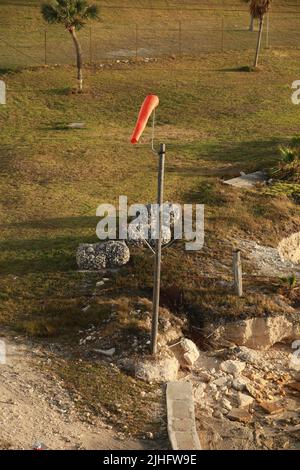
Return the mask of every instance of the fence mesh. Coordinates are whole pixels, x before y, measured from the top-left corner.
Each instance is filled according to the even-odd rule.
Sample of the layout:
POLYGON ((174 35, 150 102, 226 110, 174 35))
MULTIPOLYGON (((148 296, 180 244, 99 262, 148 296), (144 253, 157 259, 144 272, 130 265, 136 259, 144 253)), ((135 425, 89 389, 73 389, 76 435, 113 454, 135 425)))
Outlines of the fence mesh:
MULTIPOLYGON (((165 22, 157 27, 144 23, 135 24, 97 23, 80 31, 78 35, 82 46, 85 62, 96 62, 109 59, 120 59, 136 57, 157 57, 173 55, 196 55, 205 52, 210 52, 253 49, 256 45, 257 35, 257 26, 254 32, 249 31, 249 14, 245 11, 240 11, 229 14, 219 14, 215 16, 204 15, 198 12, 193 15, 191 21, 177 21, 170 23, 165 22)), ((0 31, 0 68, 20 66, 30 66, 46 64, 73 64, 75 59, 74 48, 71 37, 62 27, 54 26, 33 30, 24 29, 15 34, 12 29, 3 24, 0 31)), ((262 47, 300 48, 300 14, 277 14, 273 13, 265 20, 262 47)))

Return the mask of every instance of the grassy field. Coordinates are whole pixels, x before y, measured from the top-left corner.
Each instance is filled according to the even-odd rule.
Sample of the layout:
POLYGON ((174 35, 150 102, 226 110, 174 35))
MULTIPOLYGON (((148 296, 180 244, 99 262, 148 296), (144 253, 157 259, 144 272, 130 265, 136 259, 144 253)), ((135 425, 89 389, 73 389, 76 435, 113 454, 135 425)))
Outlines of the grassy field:
MULTIPOLYGON (((296 52, 274 52, 263 58, 264 66, 259 72, 250 74, 236 70, 249 62, 252 56, 248 54, 212 55, 196 59, 175 60, 117 65, 100 70, 92 68, 86 70, 86 92, 81 95, 72 94, 67 86, 73 83, 74 70, 70 68, 41 68, 2 75, 8 87, 7 105, 0 108, 1 130, 1 245, 0 258, 2 290, 1 322, 16 326, 30 324, 33 315, 57 319, 59 326, 65 314, 68 325, 74 308, 82 304, 78 283, 87 284, 82 275, 76 272, 74 253, 79 242, 96 241, 95 230, 97 220, 94 216, 97 206, 103 202, 117 203, 119 195, 127 195, 129 203, 154 201, 156 191, 156 161, 149 148, 150 130, 141 145, 134 149, 128 142, 139 104, 146 93, 155 92, 160 96, 161 104, 158 116, 156 139, 167 143, 166 200, 206 203, 206 231, 210 254, 197 253, 186 255, 180 246, 171 248, 164 256, 172 268, 165 273, 163 280, 169 286, 179 275, 181 286, 193 284, 193 276, 202 271, 202 261, 208 256, 217 256, 220 263, 226 263, 226 254, 217 242, 238 237, 250 238, 275 245, 283 235, 298 226, 299 207, 285 197, 271 197, 263 192, 249 193, 222 186, 221 178, 245 171, 271 167, 278 158, 278 145, 289 143, 299 130, 298 108, 290 102, 291 84, 297 77, 299 56, 296 52), (74 121, 86 121, 86 128, 81 130, 66 130, 63 125, 74 121), (175 270, 174 251, 186 261, 175 270), (57 312, 57 297, 64 300, 58 304, 61 313, 57 312)), ((151 295, 152 256, 146 251, 134 258, 129 269, 137 270, 135 293, 151 295), (141 270, 135 265, 146 263, 145 269, 141 270)), ((74 315, 71 322, 90 323, 89 315, 74 315)), ((128 292, 128 278, 125 274, 123 289, 128 292)))
MULTIPOLYGON (((85 68, 85 91, 81 96, 72 92, 76 70, 70 66, 53 66, 1 71, 0 76, 7 83, 7 106, 0 106, 1 141, 0 150, 1 231, 0 236, 0 325, 36 337, 51 337, 51 341, 78 344, 78 328, 101 324, 110 313, 112 304, 119 306, 123 315, 140 296, 151 299, 153 258, 148 250, 135 251, 128 266, 110 278, 98 297, 90 299, 99 275, 78 273, 74 254, 79 243, 96 241, 96 208, 101 202, 117 203, 119 195, 127 195, 129 203, 154 201, 156 193, 156 160, 150 149, 150 128, 146 133, 141 144, 134 148, 128 142, 141 101, 147 93, 158 93, 161 103, 157 117, 156 142, 165 141, 167 145, 165 199, 180 202, 205 204, 206 241, 203 251, 186 253, 182 243, 175 244, 163 254, 162 303, 176 313, 194 311, 200 319, 202 314, 238 315, 254 309, 258 315, 277 311, 270 295, 271 286, 268 280, 257 293, 257 281, 251 279, 251 265, 244 264, 250 277, 246 279, 247 296, 237 299, 230 290, 218 287, 218 280, 231 280, 231 252, 237 239, 249 239, 276 246, 281 237, 299 229, 299 206, 286 195, 269 194, 262 188, 252 191, 242 191, 223 185, 221 179, 247 171, 273 167, 279 157, 278 147, 288 143, 299 134, 299 108, 291 103, 291 83, 299 77, 300 52, 296 50, 272 50, 262 52, 260 69, 255 73, 244 72, 242 68, 252 63, 253 51, 204 54, 197 57, 165 58, 146 63, 140 60, 127 63, 111 63, 102 67, 94 65, 85 68), (67 123, 84 120, 86 127, 80 130, 65 129, 67 123), (82 309, 88 302, 92 306, 86 313, 82 309)), ((99 365, 90 365, 88 371, 73 360, 58 366, 58 372, 72 387, 85 393, 94 407, 112 408, 120 381, 123 389, 130 389, 132 404, 141 392, 138 384, 99 365), (99 377, 106 386, 102 401, 99 377), (112 380, 116 394, 106 392, 112 380)), ((134 330, 135 324, 120 321, 117 327, 125 333, 134 330)), ((32 22, 35 1, 26 13, 32 22)), ((133 422, 142 430, 141 415, 133 422)), ((12 8, 7 2, 2 2, 2 8, 12 8)), ((11 18, 6 24, 14 32, 11 18)), ((131 10, 124 10, 124 15, 133 15, 131 10)), ((15 26, 21 24, 21 16, 16 19, 15 26)))
MULTIPOLYGON (((247 8, 240 0, 206 1, 197 2, 188 0, 176 1, 157 0, 153 2, 146 0, 127 0, 120 2, 98 1, 101 11, 101 19, 79 33, 86 62, 137 56, 152 57, 176 55, 192 55, 207 52, 254 49, 257 35, 248 31, 249 19, 247 8)), ((39 8, 41 1, 24 1, 12 2, 1 0, 0 5, 0 67, 34 66, 45 64, 74 64, 74 54, 72 41, 61 27, 45 25, 41 17, 39 8)), ((262 46, 298 48, 300 43, 300 7, 293 1, 277 0, 274 4, 270 18, 270 31, 267 39, 265 29, 262 46)))

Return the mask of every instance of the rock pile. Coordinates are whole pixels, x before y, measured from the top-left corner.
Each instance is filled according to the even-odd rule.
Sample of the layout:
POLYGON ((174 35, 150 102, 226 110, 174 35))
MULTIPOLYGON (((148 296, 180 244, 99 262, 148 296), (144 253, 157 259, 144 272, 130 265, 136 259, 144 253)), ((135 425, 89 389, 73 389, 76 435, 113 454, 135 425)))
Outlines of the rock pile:
MULTIPOLYGON (((233 349, 233 359, 222 360, 217 367, 209 370, 200 366, 195 370, 194 391, 195 400, 203 414, 217 418, 225 418, 243 423, 248 423, 252 421, 254 411, 259 409, 268 414, 283 413, 283 401, 286 395, 285 387, 291 382, 291 375, 288 371, 287 364, 283 362, 279 354, 277 359, 271 363, 265 354, 265 358, 257 352, 243 346, 233 349)), ((269 356, 274 357, 275 353, 271 352, 269 356)))
POLYGON ((76 254, 76 259, 79 269, 84 270, 95 270, 95 271, 107 268, 116 268, 127 264, 130 258, 130 252, 128 246, 123 241, 107 241, 107 242, 92 244, 80 244, 76 254))
MULTIPOLYGON (((147 204, 145 213, 140 213, 138 222, 129 224, 128 235, 128 244, 141 247, 145 244, 145 240, 147 240, 151 246, 155 246, 155 242, 157 238, 157 234, 158 214, 157 205, 153 204, 147 204)), ((180 206, 169 202, 165 202, 162 207, 162 244, 164 245, 170 242, 172 238, 172 231, 176 223, 180 220, 181 214, 181 210, 180 206)))
MULTIPOLYGON (((149 204, 145 206, 144 213, 140 212, 138 219, 132 220, 128 227, 128 237, 127 241, 109 241, 92 244, 83 243, 79 245, 76 255, 77 264, 80 270, 89 270, 96 271, 108 268, 115 268, 127 264, 130 258, 130 253, 129 246, 144 247, 147 243, 154 248, 158 235, 157 231, 158 227, 158 212, 156 204, 149 204)), ((162 209, 162 245, 168 244, 172 239, 175 225, 181 218, 181 206, 168 202, 164 202, 162 209)))

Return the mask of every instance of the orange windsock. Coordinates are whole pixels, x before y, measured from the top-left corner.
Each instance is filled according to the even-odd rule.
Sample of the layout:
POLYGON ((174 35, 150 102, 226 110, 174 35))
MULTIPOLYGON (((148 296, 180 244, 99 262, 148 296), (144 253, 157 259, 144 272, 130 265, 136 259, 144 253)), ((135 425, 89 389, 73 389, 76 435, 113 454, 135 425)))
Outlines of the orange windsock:
POLYGON ((140 110, 135 128, 131 137, 131 143, 133 144, 137 144, 147 124, 149 118, 151 114, 158 105, 159 103, 159 98, 155 95, 148 95, 145 99, 142 105, 140 110))

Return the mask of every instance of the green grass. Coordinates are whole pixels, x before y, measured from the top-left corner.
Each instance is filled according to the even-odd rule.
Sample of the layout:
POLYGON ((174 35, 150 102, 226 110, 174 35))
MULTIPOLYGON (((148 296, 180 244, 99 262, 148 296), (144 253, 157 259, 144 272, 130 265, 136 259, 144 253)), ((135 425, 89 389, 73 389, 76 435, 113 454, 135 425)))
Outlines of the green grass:
MULTIPOLYGON (((201 252, 185 252, 182 241, 163 252, 162 303, 176 313, 191 312, 200 324, 203 315, 233 316, 248 313, 262 315, 275 311, 276 306, 272 299, 274 289, 268 280, 259 285, 251 277, 246 279, 247 297, 238 300, 229 288, 219 287, 219 279, 231 280, 232 248, 239 237, 274 245, 299 225, 299 207, 285 195, 266 195, 264 190, 242 191, 222 184, 221 179, 237 175, 241 172, 273 167, 279 158, 278 146, 288 144, 299 131, 299 108, 291 104, 291 83, 298 77, 300 53, 296 51, 284 52, 273 51, 263 55, 263 65, 255 75, 239 69, 252 61, 252 52, 203 55, 197 58, 167 59, 146 63, 117 64, 100 69, 96 67, 85 68, 85 92, 81 95, 70 93, 76 71, 70 66, 27 69, 0 74, 7 84, 7 106, 0 106, 1 143, 0 148, 0 220, 0 325, 37 337, 47 337, 73 347, 78 344, 78 330, 94 324, 101 330, 114 304, 119 305, 122 299, 151 298, 153 257, 147 249, 133 251, 130 264, 117 274, 109 274, 110 280, 96 298, 92 299, 95 283, 101 275, 78 273, 74 254, 79 243, 97 241, 95 209, 103 202, 118 203, 118 195, 127 195, 129 203, 155 201, 157 161, 150 149, 151 128, 147 129, 140 145, 131 147, 129 140, 139 107, 146 93, 157 93, 161 99, 157 115, 156 144, 164 140, 167 145, 165 199, 186 203, 205 203, 206 243, 201 252), (66 129, 66 124, 75 121, 86 121, 86 128, 79 130, 66 129), (87 304, 92 305, 88 311, 82 311, 87 304)), ((140 391, 138 383, 100 363, 78 366, 78 351, 63 363, 58 362, 55 372, 63 378, 70 389, 79 390, 96 414, 108 409, 116 424, 119 411, 112 409, 113 403, 128 392, 128 403, 135 407, 140 391)), ((138 409, 130 419, 130 432, 141 434, 152 420, 138 409)), ((124 322, 122 335, 131 341, 140 329, 138 324, 124 322)), ((126 423, 126 406, 120 422, 126 423)), ((251 274, 251 265, 244 263, 245 270, 251 274)))
MULTIPOLYGON (((86 293, 76 295, 82 276, 76 273, 75 252, 78 243, 96 241, 96 207, 103 202, 117 203, 119 195, 127 195, 129 203, 154 201, 156 195, 156 160, 149 148, 150 128, 146 133, 140 146, 130 147, 129 138, 139 106, 145 94, 153 91, 159 95, 161 102, 157 118, 156 141, 166 141, 167 147, 165 199, 181 202, 206 203, 206 231, 210 252, 186 254, 180 244, 163 254, 170 265, 175 252, 183 260, 180 269, 173 267, 163 279, 166 287, 172 285, 172 269, 178 277, 187 265, 186 285, 190 283, 190 277, 205 268, 208 256, 228 265, 227 276, 230 272, 230 254, 221 250, 217 240, 239 237, 252 238, 274 245, 298 223, 299 208, 284 196, 273 197, 261 191, 245 192, 222 185, 219 179, 236 175, 240 172, 272 167, 279 157, 278 146, 288 144, 299 128, 299 109, 290 102, 290 86, 298 72, 299 53, 295 51, 288 54, 272 53, 264 59, 265 66, 255 75, 234 70, 250 59, 249 54, 206 55, 198 59, 167 60, 146 64, 117 65, 100 71, 96 68, 86 69, 86 93, 79 95, 62 92, 73 83, 74 68, 41 68, 2 75, 7 84, 8 92, 7 106, 0 108, 1 134, 1 230, 0 261, 3 304, 1 318, 5 323, 25 325, 29 316, 48 312, 51 319, 51 298, 61 297, 66 304, 61 315, 84 305, 86 293), (81 130, 65 130, 62 124, 81 120, 86 122, 86 128, 81 130), (68 303, 74 292, 77 299, 71 307, 68 303)), ((153 259, 146 251, 140 257, 148 256, 149 283, 145 282, 147 295, 151 295, 151 268, 153 259)), ((143 273, 138 269, 143 287, 143 273)), ((86 324, 92 322, 87 315, 86 324)))

